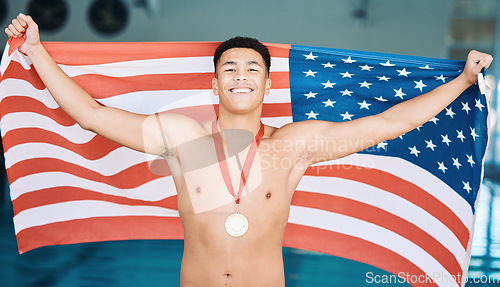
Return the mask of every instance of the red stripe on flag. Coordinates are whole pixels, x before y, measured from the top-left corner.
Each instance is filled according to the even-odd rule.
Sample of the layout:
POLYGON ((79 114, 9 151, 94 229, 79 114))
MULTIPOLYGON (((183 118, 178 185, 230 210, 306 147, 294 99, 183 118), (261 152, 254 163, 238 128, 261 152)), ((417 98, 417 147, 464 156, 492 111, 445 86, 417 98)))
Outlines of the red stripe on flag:
POLYGON ((126 43, 112 42, 95 44, 91 42, 73 42, 69 43, 63 42, 42 42, 45 48, 57 63, 68 65, 92 65, 119 62, 140 60, 166 58, 191 57, 208 57, 213 56, 216 48, 220 42, 192 42, 194 43, 180 42, 164 43, 160 42, 140 43, 126 43), (113 51, 103 55, 103 50, 113 51))
POLYGON ((312 208, 331 212, 344 215, 362 220, 362 221, 369 222, 389 230, 411 241, 423 249, 440 263, 450 274, 455 275, 462 273, 461 267, 452 253, 433 237, 413 224, 397 216, 382 209, 360 202, 354 200, 341 197, 323 194, 299 191, 295 191, 292 201, 292 205, 312 208))
POLYGON ((7 79, 17 79, 22 80, 28 82, 36 88, 36 89, 41 90, 45 89, 45 86, 32 65, 30 66, 30 70, 26 70, 21 64, 15 61, 11 61, 8 67, 0 77, 0 81, 7 79))
POLYGON ((3 99, 1 103, 0 115, 0 119, 7 114, 10 114, 18 112, 31 112, 43 115, 51 119, 59 124, 63 126, 71 126, 77 123, 70 117, 60 108, 52 109, 46 106, 41 102, 37 100, 30 97, 22 96, 10 96, 3 99))
POLYGON ((291 103, 264 103, 261 116, 265 118, 270 117, 291 117, 292 115, 292 107, 291 103))
POLYGON ((4 151, 6 152, 14 146, 29 143, 44 143, 62 147, 78 154, 84 158, 91 160, 102 158, 114 150, 122 146, 101 136, 96 135, 89 141, 81 144, 72 142, 56 133, 38 128, 21 128, 8 131, 3 137, 4 151))
POLYGON ((85 242, 93 242, 137 239, 137 234, 141 234, 143 239, 183 239, 183 230, 180 218, 176 217, 131 216, 124 217, 106 217, 82 219, 54 223, 30 228, 23 230, 17 234, 18 248, 21 254, 28 251, 42 246, 70 244, 85 242))
POLYGON ((129 188, 135 188, 148 182, 159 178, 165 175, 170 175, 170 171, 167 164, 162 165, 161 176, 151 172, 148 163, 144 162, 127 168, 114 175, 105 176, 98 173, 85 167, 74 164, 63 160, 52 158, 34 158, 19 162, 7 169, 10 185, 20 178, 33 174, 48 172, 57 172, 64 171, 64 173, 73 175, 96 182, 100 182, 118 188, 128 189, 129 188))
MULTIPOLYGON (((359 238, 325 230, 306 226, 289 223, 285 230, 284 245, 288 247, 298 248, 316 251, 357 261, 371 265, 395 274, 406 274, 425 277, 426 275, 422 270, 402 256, 392 251, 380 246, 359 238)), ((439 286, 431 281, 424 284, 411 284, 415 287, 420 286, 439 286)))
MULTIPOLYGON (((75 65, 89 65, 128 61, 149 59, 187 57, 213 57, 215 51, 220 42, 165 42, 127 43, 111 42, 98 44, 89 42, 43 42, 44 47, 53 57, 57 63, 75 65), (102 50, 108 50, 113 52, 102 55, 102 50)), ((264 43, 267 47, 272 57, 283 57, 288 58, 288 56, 291 45, 287 44, 270 44, 264 43)))
POLYGON ((291 45, 289 44, 268 43, 263 43, 268 49, 272 57, 287 58, 289 58, 289 52, 291 48, 291 45))
POLYGON ((131 206, 153 206, 171 209, 178 210, 177 199, 176 195, 157 201, 148 201, 136 199, 132 199, 121 196, 110 195, 101 193, 94 191, 76 187, 66 186, 58 187, 44 189, 24 194, 13 200, 14 212, 14 216, 25 210, 51 204, 82 200, 96 200, 109 202, 131 206))
POLYGON ((466 250, 470 234, 468 229, 464 224, 450 208, 416 185, 387 172, 375 169, 356 166, 338 165, 334 165, 327 168, 324 166, 316 166, 308 168, 305 175, 318 176, 331 176, 332 172, 337 177, 364 183, 392 193, 403 198, 420 207, 439 220, 452 231, 466 250))

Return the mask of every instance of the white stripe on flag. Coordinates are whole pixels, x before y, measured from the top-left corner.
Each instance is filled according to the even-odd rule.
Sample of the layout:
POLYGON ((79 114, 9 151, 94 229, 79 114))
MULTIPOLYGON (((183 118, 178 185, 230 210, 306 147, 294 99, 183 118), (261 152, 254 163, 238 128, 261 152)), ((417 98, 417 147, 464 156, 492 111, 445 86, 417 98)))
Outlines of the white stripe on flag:
POLYGON ((13 96, 22 96, 31 98, 36 100, 42 103, 46 106, 51 109, 55 109, 59 107, 59 106, 55 101, 50 94, 47 89, 41 90, 36 89, 30 82, 23 80, 9 78, 7 79, 3 79, 0 83, 0 93, 2 96, 0 99, 0 104, 3 99, 13 96))
POLYGON ((134 188, 118 188, 107 184, 86 179, 70 174, 62 172, 46 172, 29 175, 21 178, 11 184, 11 196, 13 201, 22 195, 39 190, 57 187, 75 187, 94 191, 98 193, 126 198, 148 201, 158 201, 176 195, 175 186, 171 177, 162 177, 148 182, 134 188))
POLYGON ((8 45, 6 45, 6 49, 3 55, 2 60, 2 64, 4 64, 0 67, 1 71, 0 71, 2 76, 9 65, 11 61, 15 61, 21 64, 24 69, 29 70, 30 70, 32 63, 29 57, 22 54, 16 49, 12 55, 8 57, 8 45))
POLYGON ((90 200, 83 200, 79 201, 73 201, 46 205, 25 210, 14 216, 15 232, 17 234, 23 230, 32 227, 44 225, 52 223, 61 222, 72 220, 91 218, 106 217, 135 216, 148 216, 171 217, 178 217, 178 211, 166 208, 151 206, 135 206, 118 204, 110 202, 90 200))
POLYGON ((53 158, 72 163, 76 165, 84 167, 105 176, 114 175, 130 167, 143 162, 147 162, 151 157, 143 153, 124 147, 120 147, 107 154, 103 157, 93 160, 89 160, 74 152, 63 147, 50 144, 31 142, 14 146, 8 150, 5 154, 7 168, 11 167, 12 164, 30 159, 41 158, 53 158))
POLYGON ((263 123, 270 126, 279 128, 286 124, 290 123, 293 121, 293 117, 289 116, 291 117, 265 117, 261 118, 262 123, 263 123))
MULTIPOLYGON (((185 57, 173 58, 153 59, 129 61, 91 65, 67 65, 59 64, 60 68, 69 76, 72 77, 89 74, 96 74, 115 77, 126 77, 140 75, 167 74, 205 73, 214 73, 213 58, 212 56, 209 57, 185 57)), ((271 72, 288 72, 289 63, 288 58, 272 57, 271 72)))
POLYGON ((6 132, 13 130, 25 128, 38 128, 56 133, 74 143, 80 144, 89 142, 97 135, 90 131, 82 129, 79 125, 75 124, 71 126, 62 126, 50 118, 40 114, 32 112, 19 112, 15 113, 9 113, 2 118, 1 125, 2 138, 6 132))

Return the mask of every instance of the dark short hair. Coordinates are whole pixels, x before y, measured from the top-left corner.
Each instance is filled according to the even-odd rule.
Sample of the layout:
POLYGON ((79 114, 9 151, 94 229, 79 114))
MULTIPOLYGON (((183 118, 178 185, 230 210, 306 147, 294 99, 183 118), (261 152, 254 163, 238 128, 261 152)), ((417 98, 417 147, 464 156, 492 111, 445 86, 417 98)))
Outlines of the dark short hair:
POLYGON ((271 59, 270 54, 266 46, 264 45, 256 39, 248 37, 238 36, 227 40, 219 45, 216 50, 213 58, 215 71, 215 75, 217 75, 217 65, 223 53, 228 50, 234 48, 247 48, 252 49, 259 53, 262 57, 266 65, 267 70, 266 73, 268 76, 271 64, 271 59))

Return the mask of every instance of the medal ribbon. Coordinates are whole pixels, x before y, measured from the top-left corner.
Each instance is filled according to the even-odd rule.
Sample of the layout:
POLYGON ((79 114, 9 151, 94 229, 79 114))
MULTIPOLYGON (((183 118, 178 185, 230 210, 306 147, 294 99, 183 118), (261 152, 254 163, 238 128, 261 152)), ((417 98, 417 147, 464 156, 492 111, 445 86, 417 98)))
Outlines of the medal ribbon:
MULTIPOLYGON (((230 176, 225 154, 221 135, 218 130, 217 125, 217 121, 213 121, 212 128, 212 132, 217 156, 220 169, 225 183, 227 187, 229 192, 235 199, 236 204, 239 204, 239 201, 242 194, 243 189, 246 184, 247 178, 253 161, 255 157, 256 153, 264 134, 264 126, 262 122, 259 130, 252 142, 244 163, 241 173, 240 179, 240 183, 237 194, 235 193, 230 176)), ((238 157, 237 153, 235 157, 238 157)))

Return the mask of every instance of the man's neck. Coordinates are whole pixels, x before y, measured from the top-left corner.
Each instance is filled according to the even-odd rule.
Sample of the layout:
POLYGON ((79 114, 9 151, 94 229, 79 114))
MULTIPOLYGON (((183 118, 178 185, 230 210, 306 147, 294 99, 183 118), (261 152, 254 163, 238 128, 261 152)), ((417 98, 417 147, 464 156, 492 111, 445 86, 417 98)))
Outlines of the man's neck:
POLYGON ((222 131, 226 129, 241 129, 251 131, 255 135, 259 131, 261 123, 261 117, 260 113, 236 114, 226 113, 222 111, 219 111, 218 123, 219 127, 222 131))

